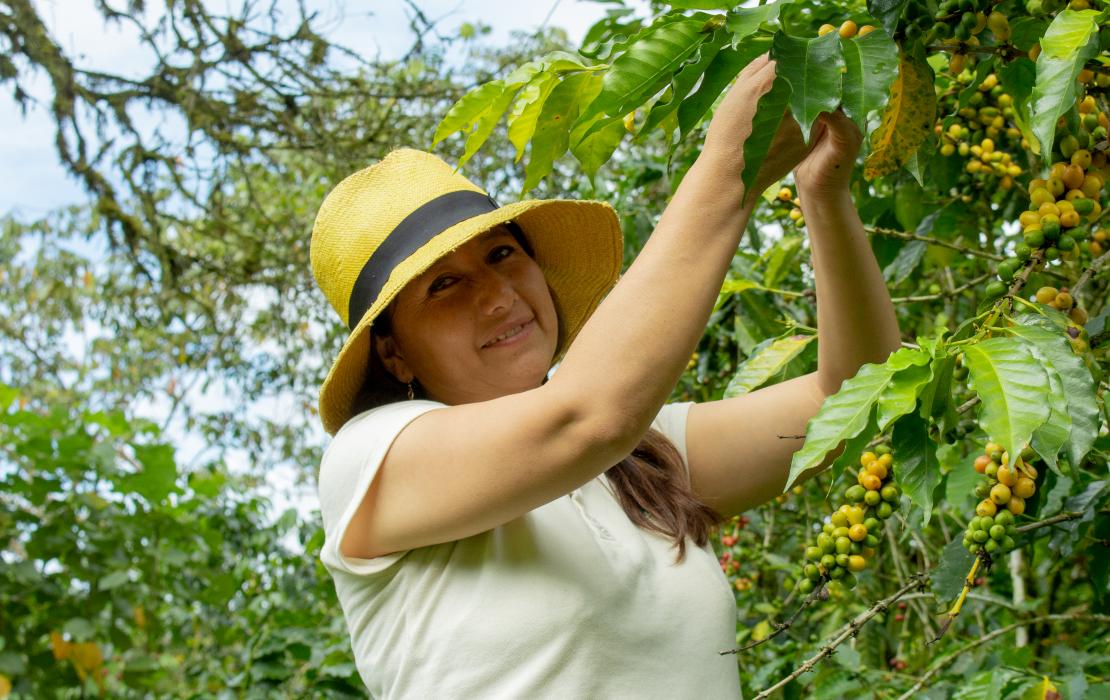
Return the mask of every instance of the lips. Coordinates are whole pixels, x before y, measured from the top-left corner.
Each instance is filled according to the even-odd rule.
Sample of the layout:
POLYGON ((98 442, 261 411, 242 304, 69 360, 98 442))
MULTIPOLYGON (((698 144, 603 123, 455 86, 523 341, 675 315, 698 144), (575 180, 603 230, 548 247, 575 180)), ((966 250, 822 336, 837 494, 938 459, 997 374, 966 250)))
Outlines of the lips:
POLYGON ((496 329, 493 336, 482 345, 482 348, 488 348, 501 341, 510 339, 527 330, 529 325, 535 320, 531 316, 530 318, 517 320, 506 323, 496 329))

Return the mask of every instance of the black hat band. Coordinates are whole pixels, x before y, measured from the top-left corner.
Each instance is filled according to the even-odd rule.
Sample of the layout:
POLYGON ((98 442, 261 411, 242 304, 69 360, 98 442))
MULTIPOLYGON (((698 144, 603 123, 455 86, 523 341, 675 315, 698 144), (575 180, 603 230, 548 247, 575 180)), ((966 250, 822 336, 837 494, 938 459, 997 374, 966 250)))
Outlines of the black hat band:
POLYGON ((499 205, 489 195, 470 190, 447 193, 427 202, 405 217, 388 235, 379 247, 374 251, 361 270, 356 280, 350 296, 348 316, 349 328, 353 331, 363 316, 377 298, 394 268, 435 236, 460 222, 498 209, 499 205))

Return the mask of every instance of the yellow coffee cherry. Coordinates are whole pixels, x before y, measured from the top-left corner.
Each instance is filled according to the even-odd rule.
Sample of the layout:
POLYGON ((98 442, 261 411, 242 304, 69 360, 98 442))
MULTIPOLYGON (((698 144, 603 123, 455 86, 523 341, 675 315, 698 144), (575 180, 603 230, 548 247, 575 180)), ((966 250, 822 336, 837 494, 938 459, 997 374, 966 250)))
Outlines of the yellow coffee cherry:
POLYGON ((818 30, 818 36, 823 36, 837 29, 833 24, 823 24, 818 30))
POLYGON ((856 23, 850 19, 843 22, 838 31, 841 37, 845 39, 849 39, 855 36, 858 31, 858 27, 856 23))

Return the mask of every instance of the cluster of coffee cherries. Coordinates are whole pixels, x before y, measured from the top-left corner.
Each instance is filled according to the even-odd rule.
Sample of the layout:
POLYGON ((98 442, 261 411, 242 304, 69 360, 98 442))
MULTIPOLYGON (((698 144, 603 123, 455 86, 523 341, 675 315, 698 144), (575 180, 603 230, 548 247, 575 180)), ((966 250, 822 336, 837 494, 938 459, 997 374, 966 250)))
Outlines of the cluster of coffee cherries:
MULTIPOLYGON (((945 129, 939 120, 934 129, 941 141, 940 154, 947 157, 958 155, 967 159, 964 169, 968 175, 980 181, 980 186, 988 191, 1012 189, 1015 179, 1024 171, 1011 154, 1021 149, 1022 133, 1011 123, 1014 112, 1012 96, 1005 92, 994 73, 989 73, 980 83, 963 108, 958 108, 958 98, 954 91, 948 98, 961 121, 954 121, 945 129)), ((956 77, 956 84, 969 84, 975 78, 970 72, 965 71, 956 77)))
POLYGON ((783 186, 776 195, 772 203, 772 215, 776 218, 783 219, 787 218, 796 226, 800 228, 805 225, 803 214, 800 208, 801 200, 790 187, 783 186))
POLYGON ((1043 286, 1037 290, 1034 297, 1037 302, 1058 310, 1068 315, 1071 320, 1077 324, 1082 325, 1088 321, 1088 312, 1077 304, 1066 287, 1058 289, 1050 286, 1043 286))
POLYGON ((1011 29, 1007 16, 996 9, 992 10, 993 3, 989 0, 945 0, 937 6, 937 14, 932 18, 933 22, 927 32, 927 39, 941 41, 952 46, 953 53, 949 60, 949 68, 953 74, 959 74, 969 66, 969 55, 968 48, 980 46, 980 37, 985 30, 989 29, 996 45, 1010 41, 1011 29))
MULTIPOLYGON (((1046 178, 1031 180, 1029 187, 1029 209, 1019 216, 1023 231, 1023 245, 1016 250, 1019 258, 1037 249, 1043 249, 1046 261, 1091 250, 1091 241, 1087 240, 1082 225, 1096 219, 1102 211, 1101 198, 1105 183, 1110 177, 1110 163, 1104 150, 1089 150, 1105 140, 1110 118, 1098 108, 1095 98, 1088 94, 1078 104, 1080 126, 1074 131, 1061 127, 1053 163, 1046 178)), ((1102 250, 1100 242, 1094 250, 1102 250)))
POLYGON ((834 31, 838 32, 842 39, 850 39, 857 36, 862 37, 874 31, 875 27, 871 25, 858 26, 853 20, 849 19, 844 21, 839 27, 831 24, 823 24, 818 30, 818 36, 823 36, 834 31))
POLYGON ((1015 517, 1025 512, 1025 499, 1032 497, 1036 491, 1037 469, 1027 461, 1033 457, 1032 451, 1028 449, 1011 464, 1008 453, 998 443, 988 442, 985 446, 983 455, 978 455, 973 465, 976 471, 987 478, 975 486, 975 496, 981 499, 976 508, 976 515, 969 524, 962 543, 973 555, 983 552, 989 555, 1003 554, 1014 549, 1015 517))
POLYGON ((832 581, 848 589, 855 588, 855 574, 866 569, 868 562, 875 555, 883 520, 889 518, 897 510, 901 494, 900 489, 893 482, 893 456, 888 446, 880 444, 873 452, 866 452, 861 455, 856 484, 847 488, 844 493, 845 502, 828 518, 814 545, 806 546, 803 576, 797 584, 799 592, 807 594, 823 581, 832 581))

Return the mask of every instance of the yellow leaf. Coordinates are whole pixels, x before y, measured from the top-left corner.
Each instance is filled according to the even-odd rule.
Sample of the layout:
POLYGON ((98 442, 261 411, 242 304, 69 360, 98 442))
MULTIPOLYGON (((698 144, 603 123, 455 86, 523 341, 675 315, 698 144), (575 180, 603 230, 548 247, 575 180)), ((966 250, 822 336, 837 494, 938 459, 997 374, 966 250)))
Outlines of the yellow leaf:
POLYGON ((11 680, 6 676, 0 673, 0 700, 2 700, 10 695, 12 688, 11 680))
POLYGON ((1042 676, 1042 681, 1032 688, 1026 691, 1022 696, 1023 700, 1060 700, 1061 696, 1056 687, 1047 676, 1042 676))
POLYGON ((69 657, 71 650, 71 646, 60 633, 55 631, 50 634, 51 646, 55 660, 63 660, 69 657))
POLYGON ((146 624, 146 617, 145 612, 143 608, 138 606, 133 609, 133 615, 135 623, 139 628, 145 628, 146 624))
POLYGON ((767 638, 772 632, 772 627, 768 621, 764 620, 759 623, 754 629, 751 637, 753 641, 761 641, 767 638))
POLYGON ((87 675, 92 675, 96 678, 100 677, 96 672, 103 663, 103 656, 100 648, 95 642, 71 644, 70 659, 74 666, 80 679, 84 680, 87 675))
POLYGON ((871 135, 872 152, 864 162, 864 175, 868 180, 894 172, 907 162, 926 138, 933 127, 936 116, 936 99, 932 69, 921 57, 901 53, 898 75, 892 84, 889 100, 882 113, 880 125, 871 135))

